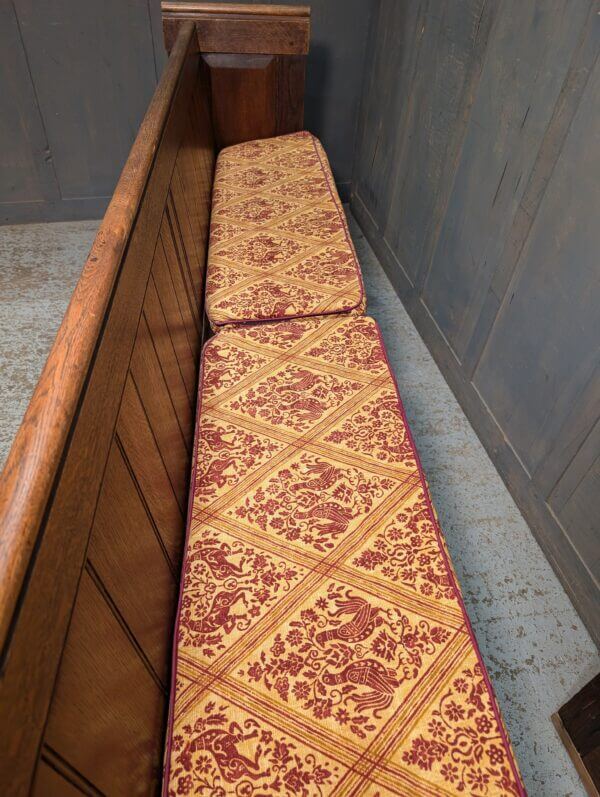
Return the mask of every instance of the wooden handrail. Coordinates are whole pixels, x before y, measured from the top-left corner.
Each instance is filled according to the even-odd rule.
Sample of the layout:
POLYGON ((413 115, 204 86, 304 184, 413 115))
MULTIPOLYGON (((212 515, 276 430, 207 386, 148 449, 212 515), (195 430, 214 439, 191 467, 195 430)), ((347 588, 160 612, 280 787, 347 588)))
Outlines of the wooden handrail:
POLYGON ((46 511, 60 473, 72 426, 78 414, 80 400, 94 357, 108 307, 169 112, 172 96, 195 33, 193 22, 184 22, 181 26, 171 57, 143 121, 103 221, 86 262, 21 425, 17 433, 0 479, 0 649, 4 652, 32 556, 43 530, 46 511))

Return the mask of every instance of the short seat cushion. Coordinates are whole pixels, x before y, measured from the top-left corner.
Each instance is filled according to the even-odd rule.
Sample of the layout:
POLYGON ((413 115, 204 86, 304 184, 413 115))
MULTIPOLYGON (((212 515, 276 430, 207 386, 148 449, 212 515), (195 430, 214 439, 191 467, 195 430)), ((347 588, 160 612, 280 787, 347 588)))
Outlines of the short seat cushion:
POLYGON ((345 217, 326 156, 320 142, 308 132, 254 141, 226 148, 219 155, 214 179, 206 291, 206 312, 213 328, 226 324, 338 313, 363 313, 365 301, 360 269, 349 234, 345 217))
POLYGON ((196 461, 177 630, 166 773, 169 794, 328 795, 516 795, 525 794, 493 693, 470 626, 376 324, 369 317, 325 317, 223 329, 206 345, 203 356, 196 461))

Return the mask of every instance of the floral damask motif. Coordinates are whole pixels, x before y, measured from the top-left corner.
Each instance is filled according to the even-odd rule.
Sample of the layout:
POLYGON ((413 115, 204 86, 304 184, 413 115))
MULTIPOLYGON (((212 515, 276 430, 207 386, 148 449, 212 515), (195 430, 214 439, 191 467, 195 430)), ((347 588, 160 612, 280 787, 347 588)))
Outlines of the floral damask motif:
POLYGON ((266 378, 230 402, 229 407, 239 413, 264 420, 273 425, 282 425, 298 432, 306 432, 327 413, 332 411, 354 393, 362 388, 364 384, 321 372, 312 371, 303 367, 289 365, 277 373, 266 378))
POLYGON ((340 288, 348 285, 356 276, 356 263, 351 251, 328 246, 313 255, 306 257, 302 261, 287 269, 283 272, 283 276, 289 276, 318 284, 340 288))
POLYGON ((285 445, 263 435, 257 436, 229 423, 218 421, 208 416, 204 416, 201 422, 199 438, 199 451, 194 495, 198 499, 197 508, 205 507, 221 493, 224 488, 230 488, 238 482, 241 474, 246 473, 260 466, 285 445))
POLYGON ((212 260, 208 270, 206 282, 206 289, 207 293, 213 295, 223 290, 231 288, 239 282, 247 278, 247 274, 237 270, 229 265, 221 265, 212 260))
POLYGON ((423 491, 419 491, 370 541, 368 547, 364 548, 352 561, 355 566, 366 571, 377 572, 386 578, 399 583, 435 600, 456 601, 456 594, 452 579, 446 565, 423 491))
POLYGON ((358 370, 366 370, 372 373, 384 372, 386 367, 385 358, 376 327, 370 319, 364 318, 357 318, 345 322, 336 327, 334 331, 327 335, 317 344, 305 352, 307 356, 358 370))
POLYGON ((329 187, 324 177, 318 172, 303 176, 299 179, 284 183, 273 190, 281 191, 282 195, 294 199, 298 198, 307 199, 315 199, 327 195, 329 187))
POLYGON ((323 318, 309 318, 300 320, 282 320, 275 323, 268 323, 257 325, 239 326, 235 328, 235 334, 252 341, 259 345, 270 347, 286 351, 293 348, 297 343, 317 329, 322 322, 323 318))
POLYGON ((232 182, 237 190, 244 189, 258 190, 271 184, 279 182, 286 176, 286 172, 276 168, 268 167, 253 166, 249 168, 241 171, 237 170, 234 172, 227 170, 220 177, 226 182, 232 182))
POLYGON ((326 552, 333 548, 339 536, 346 533, 349 527, 370 511, 377 502, 385 497, 397 484, 394 480, 364 473, 356 468, 340 466, 303 451, 298 459, 279 471, 262 486, 244 498, 243 504, 227 509, 228 515, 241 518, 264 531, 271 531, 290 541, 308 545, 321 552, 326 552))
POLYGON ((245 199, 233 205, 229 205, 221 211, 222 215, 253 224, 259 224, 267 222, 275 218, 292 212, 298 206, 289 202, 273 198, 267 198, 258 196, 245 199))
POLYGON ((307 308, 311 308, 323 298, 315 295, 314 291, 290 284, 279 283, 273 279, 266 279, 261 282, 256 283, 241 291, 230 296, 214 301, 207 299, 209 313, 214 313, 218 308, 219 314, 226 310, 230 319, 245 319, 249 305, 253 308, 254 319, 273 318, 305 312, 307 308))
POLYGON ((230 246, 215 250, 213 255, 227 260, 234 264, 238 264, 254 268, 269 269, 285 262, 303 250, 303 245, 291 239, 265 232, 261 232, 252 235, 230 246))
POLYGON ((319 797, 330 792, 340 775, 338 765, 315 753, 306 749, 252 717, 241 718, 239 709, 212 701, 206 703, 202 713, 193 723, 185 723, 173 738, 171 754, 172 763, 169 797, 184 795, 199 795, 203 797, 264 797, 268 794, 276 794, 282 797, 319 797))
POLYGON ((199 649, 204 657, 211 658, 226 649, 225 637, 233 633, 241 634, 302 576, 299 568, 265 553, 239 540, 225 541, 225 534, 203 527, 202 532, 188 550, 183 576, 183 593, 179 623, 179 643, 185 647, 199 649))
POLYGON ((278 225, 278 230, 301 235, 305 237, 326 240, 344 230, 344 226, 337 210, 316 207, 301 213, 297 213, 293 217, 278 225))
POLYGON ((239 192, 230 188, 225 187, 222 183, 213 187, 212 196, 212 200, 213 206, 222 205, 233 200, 234 199, 239 196, 239 192))
POLYGON ((286 169, 294 169, 303 171, 320 166, 320 162, 317 154, 308 147, 304 147, 287 151, 283 151, 268 158, 268 164, 286 169))
POLYGON ((241 378, 246 377, 266 363, 267 359, 259 354, 247 351, 229 344, 226 340, 215 338, 205 346, 203 357, 203 389, 202 394, 203 400, 209 400, 225 390, 237 384, 241 378))
POLYGON ((210 228, 209 255, 210 259, 210 251, 215 246, 240 235, 242 231, 239 226, 238 226, 233 223, 225 223, 212 220, 210 228))
POLYGON ((222 152, 220 158, 220 162, 231 164, 236 164, 242 161, 247 160, 264 159, 270 155, 274 155, 283 150, 289 149, 289 147, 295 143, 294 139, 307 134, 302 133, 298 134, 292 134, 266 139, 259 139, 247 142, 226 148, 222 152))
POLYGON ((413 448, 399 410, 397 398, 394 392, 388 390, 363 406, 343 422, 339 427, 324 437, 325 442, 340 444, 353 451, 357 451, 377 460, 401 465, 407 469, 416 470, 416 463, 413 448))
POLYGON ((431 712, 426 733, 420 733, 410 741, 410 749, 403 751, 402 758, 405 763, 425 771, 435 771, 457 792, 484 797, 488 795, 519 795, 520 791, 511 770, 505 745, 479 663, 475 663, 472 667, 463 669, 460 676, 454 679, 439 701, 436 709, 431 712))
POLYGON ((433 626, 424 619, 411 620, 401 609, 358 594, 341 584, 332 582, 309 607, 301 610, 299 618, 288 622, 285 630, 275 635, 269 648, 261 652, 258 658, 239 671, 239 675, 253 682, 261 682, 267 690, 275 692, 283 702, 297 705, 320 720, 334 721, 361 739, 378 730, 376 721, 397 701, 396 692, 403 683, 417 679, 430 656, 451 639, 452 633, 441 625, 433 626))

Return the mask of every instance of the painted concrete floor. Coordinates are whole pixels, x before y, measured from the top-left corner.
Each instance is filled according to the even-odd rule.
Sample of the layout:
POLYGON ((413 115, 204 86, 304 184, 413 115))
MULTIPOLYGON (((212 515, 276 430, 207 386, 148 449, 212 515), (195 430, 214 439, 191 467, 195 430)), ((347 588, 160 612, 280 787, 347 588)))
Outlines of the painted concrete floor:
MULTIPOLYGON (((550 721, 550 715, 600 669, 600 656, 482 446, 403 307, 358 226, 350 218, 352 233, 363 269, 369 302, 368 311, 380 324, 418 448, 482 652, 496 690, 530 797, 584 797, 585 791, 550 721)), ((99 223, 94 221, 0 228, 0 465, 4 460, 49 349, 99 223)))

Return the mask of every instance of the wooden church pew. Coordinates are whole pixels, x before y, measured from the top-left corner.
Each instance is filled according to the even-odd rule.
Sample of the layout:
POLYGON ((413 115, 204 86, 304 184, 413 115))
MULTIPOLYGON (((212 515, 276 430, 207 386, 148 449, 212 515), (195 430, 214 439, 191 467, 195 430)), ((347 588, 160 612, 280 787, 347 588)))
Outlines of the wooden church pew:
MULTIPOLYGON (((204 286, 216 155, 222 148, 271 137, 275 148, 303 127, 304 68, 309 38, 309 12, 306 7, 167 2, 163 6, 165 40, 170 56, 8 458, 0 488, 0 785, 3 795, 135 795, 209 793, 215 797, 276 794, 525 795, 510 745, 464 608, 377 326, 364 312, 362 282, 335 190, 328 186, 325 239, 352 260, 353 299, 336 306, 331 299, 273 322, 269 312, 252 316, 252 289, 247 316, 224 318, 224 327, 206 344, 204 286), (296 648, 285 667, 297 677, 299 656, 315 695, 313 702, 299 680, 293 703, 289 684, 269 680, 284 639, 296 648), (400 539, 415 564, 406 575, 383 566, 384 548, 400 539), (268 586, 284 577, 289 592, 252 591, 260 573, 268 586), (199 597, 206 587, 214 598, 207 616, 199 597), (238 599, 249 612, 228 613, 238 599), (237 446, 236 454, 223 459, 221 449, 237 446), (215 645, 224 656, 212 665, 215 645)), ((289 233, 310 248, 313 229, 307 224, 289 233)), ((299 195, 290 189, 286 223, 299 195)))

